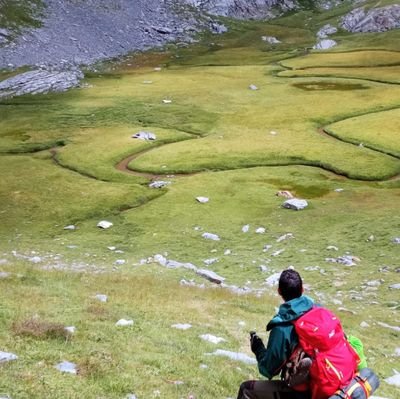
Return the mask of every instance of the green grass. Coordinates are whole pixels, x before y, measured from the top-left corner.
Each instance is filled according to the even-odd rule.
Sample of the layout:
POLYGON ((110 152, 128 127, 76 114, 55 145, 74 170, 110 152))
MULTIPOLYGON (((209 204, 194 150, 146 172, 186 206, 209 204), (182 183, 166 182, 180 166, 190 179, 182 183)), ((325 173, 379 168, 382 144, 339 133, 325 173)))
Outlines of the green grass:
MULTIPOLYGON (((279 302, 275 289, 264 286, 265 278, 291 265, 304 276, 307 293, 339 314, 346 330, 363 339, 369 364, 384 380, 399 363, 395 353, 400 333, 378 325, 379 321, 396 327, 399 322, 399 297, 389 286, 398 282, 399 245, 392 240, 399 235, 400 168, 398 139, 399 101, 398 69, 399 31, 352 35, 340 32, 334 36, 341 44, 327 53, 308 52, 318 29, 326 23, 335 23, 351 6, 346 3, 327 12, 304 11, 269 22, 231 22, 228 35, 204 36, 200 43, 186 48, 170 45, 167 51, 138 54, 98 65, 102 73, 87 73, 88 88, 57 94, 22 97, 0 102, 0 272, 12 273, 0 280, 0 350, 16 353, 19 360, 1 365, 0 394, 16 398, 122 398, 133 392, 140 398, 187 398, 191 392, 200 399, 234 397, 241 381, 259 377, 256 367, 206 354, 220 348, 249 353, 248 330, 255 329, 266 339, 264 328, 279 302), (266 292, 261 295, 238 295, 210 283, 186 268, 168 269, 152 262, 155 254, 217 272, 228 284, 266 292), (309 202, 307 209, 297 212, 282 208, 283 198, 275 196, 278 190, 287 190, 309 202), (63 360, 76 362, 80 372, 76 376, 60 374, 53 366, 63 360), (361 259, 350 268, 325 260, 349 253, 361 259), (157 141, 147 143, 130 137, 141 129, 156 133, 157 141), (228 342, 215 346, 198 338, 205 332, 224 337, 228 342), (166 189, 149 189, 148 182, 161 179, 172 182, 166 189), (116 164, 135 155, 129 166, 135 173, 117 170, 116 164), (115 322, 122 318, 135 320, 133 327, 117 329, 115 322), (262 35, 276 37, 283 42, 273 47, 260 40, 262 35), (192 323, 191 330, 181 331, 170 328, 173 323, 192 323), (101 219, 113 222, 112 228, 103 231, 96 226, 101 219), (60 326, 77 326, 77 333, 67 337, 60 326), (204 231, 220 235, 220 242, 203 239, 204 231), (93 297, 100 292, 109 295, 108 303, 100 303, 93 297), (182 278, 205 288, 181 286, 182 278), (205 205, 196 201, 196 196, 210 197, 205 205), (289 233, 294 237, 279 242, 279 237, 289 233), (211 258, 218 260, 209 267, 204 261, 211 258), (255 232, 259 226, 267 229, 263 235, 255 232), (251 226, 248 233, 241 232, 245 224, 251 226), (63 230, 72 223, 77 230, 63 230), (366 283, 379 280, 377 287, 366 283), (251 83, 260 90, 248 90, 251 83), (364 320, 370 328, 359 326, 364 320)), ((396 399, 397 389, 382 381, 378 396, 396 399)))

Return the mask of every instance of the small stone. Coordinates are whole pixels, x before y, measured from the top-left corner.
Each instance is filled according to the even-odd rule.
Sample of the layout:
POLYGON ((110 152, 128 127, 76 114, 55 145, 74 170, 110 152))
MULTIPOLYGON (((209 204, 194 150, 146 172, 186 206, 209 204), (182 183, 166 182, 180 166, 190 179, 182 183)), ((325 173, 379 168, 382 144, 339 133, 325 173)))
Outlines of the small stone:
POLYGON ((337 188, 333 191, 338 192, 342 192, 345 190, 342 188, 337 188))
POLYGON ((198 274, 200 276, 205 278, 211 282, 218 284, 221 284, 225 279, 214 272, 210 270, 202 269, 198 269, 197 271, 196 269, 196 274, 198 274))
POLYGON ((360 327, 365 328, 369 328, 370 326, 367 322, 363 321, 360 323, 360 327))
POLYGON ((185 323, 184 324, 178 323, 179 324, 175 324, 171 325, 171 327, 176 329, 185 330, 189 329, 193 326, 191 324, 185 323))
POLYGON ((396 283, 391 285, 390 284, 389 289, 400 289, 400 283, 396 283))
POLYGON ((171 184, 171 182, 169 181, 165 181, 159 180, 161 181, 154 181, 149 184, 149 187, 152 188, 157 188, 157 189, 165 187, 171 184))
POLYGON ((113 223, 105 220, 101 221, 97 224, 97 227, 104 229, 107 229, 113 226, 113 223))
POLYGON ((117 265, 124 265, 126 262, 126 260, 122 259, 117 259, 114 263, 117 265))
POLYGON ((284 202, 282 206, 285 208, 290 209, 297 210, 301 210, 307 207, 308 206, 308 202, 307 201, 303 199, 299 199, 293 198, 294 199, 290 199, 284 202))
POLYGON ((338 251, 339 250, 338 247, 331 245, 326 247, 327 250, 331 250, 338 251))
POLYGON ((37 256, 35 256, 28 259, 31 262, 37 264, 35 263, 40 263, 42 261, 41 257, 37 256))
POLYGON ((270 135, 273 135, 274 136, 278 134, 278 132, 274 131, 270 131, 270 135))
POLYGON ((154 82, 150 80, 145 80, 144 79, 143 84, 151 84, 154 82))
POLYGON ((172 100, 168 99, 164 99, 161 101, 165 104, 169 104, 172 103, 172 100))
POLYGON ((111 251, 115 251, 116 249, 116 247, 114 246, 108 246, 110 247, 106 247, 111 251))
POLYGON ((246 364, 256 365, 257 364, 257 360, 253 357, 248 356, 248 355, 243 353, 235 352, 219 349, 216 350, 216 351, 210 354, 211 355, 228 357, 229 359, 242 362, 246 364))
POLYGON ((76 374, 77 374, 76 365, 76 364, 67 361, 63 361, 55 366, 55 368, 61 372, 65 373, 76 374))
POLYGON ((64 227, 64 230, 75 230, 76 228, 76 226, 74 225, 68 225, 64 227))
POLYGON ((207 259, 203 261, 206 265, 210 265, 214 263, 218 262, 218 258, 209 258, 211 259, 207 259))
POLYGON ((230 249, 226 249, 224 252, 224 255, 230 255, 232 253, 230 249))
POLYGON ((400 387, 400 373, 396 372, 394 372, 396 373, 392 376, 385 379, 383 380, 387 383, 395 386, 400 387))
POLYGON ((12 353, 11 353, 0 351, 0 364, 6 362, 18 359, 18 356, 12 353))
POLYGON ((273 274, 266 279, 265 280, 265 284, 272 287, 278 285, 279 280, 281 273, 279 272, 273 274))
POLYGON ((266 244, 265 246, 264 244, 263 251, 263 252, 267 252, 268 250, 272 248, 272 245, 270 245, 266 244))
POLYGON ((289 233, 285 234, 277 238, 276 242, 278 242, 278 243, 287 239, 294 238, 294 235, 292 233, 289 233))
POLYGON ((391 241, 396 244, 400 244, 400 237, 396 237, 391 241))
POLYGON ((218 235, 210 233, 205 232, 205 233, 202 234, 202 237, 206 239, 217 241, 220 241, 220 237, 218 235))
POLYGON ((250 86, 249 84, 249 89, 254 91, 258 90, 258 87, 256 85, 252 84, 250 86))
POLYGON ((226 342, 226 340, 224 338, 215 336, 211 334, 202 334, 204 335, 200 335, 199 337, 204 340, 210 342, 214 344, 218 344, 222 342, 226 342))
POLYGON ((281 190, 276 193, 276 196, 283 197, 288 199, 292 199, 294 198, 293 194, 289 191, 285 190, 281 190))
POLYGON ((152 141, 156 140, 156 136, 154 133, 146 131, 140 131, 132 135, 132 138, 148 141, 152 141))
POLYGON ((132 320, 121 319, 117 321, 115 325, 118 326, 132 326, 134 323, 134 321, 132 320))
POLYGON ((209 202, 209 198, 200 196, 201 197, 196 197, 196 200, 201 203, 205 203, 209 202))
POLYGON ((260 227, 258 228, 254 231, 258 234, 264 234, 266 230, 264 227, 260 227))
POLYGON ((278 256, 286 250, 284 249, 280 249, 282 250, 278 250, 272 253, 271 256, 275 257, 278 256))
POLYGON ((278 44, 282 42, 275 37, 273 36, 263 36, 261 37, 262 41, 266 42, 270 44, 278 44))
POLYGON ((96 293, 95 298, 101 302, 106 303, 108 300, 108 296, 104 294, 97 294, 96 293))
POLYGON ((244 225, 242 228, 242 232, 244 233, 247 233, 249 231, 249 227, 251 227, 247 224, 248 225, 244 225))
POLYGON ((134 394, 128 394, 126 397, 126 399, 137 399, 137 396, 134 394))
POLYGON ((76 331, 76 327, 74 326, 66 326, 64 329, 70 334, 74 334, 76 331))

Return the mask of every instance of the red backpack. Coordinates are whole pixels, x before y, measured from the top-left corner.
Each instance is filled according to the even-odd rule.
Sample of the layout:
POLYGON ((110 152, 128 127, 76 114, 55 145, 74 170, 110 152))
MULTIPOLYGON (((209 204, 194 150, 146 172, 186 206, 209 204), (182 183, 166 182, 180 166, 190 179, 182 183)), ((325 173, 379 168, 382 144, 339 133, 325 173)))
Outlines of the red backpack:
POLYGON ((310 387, 312 395, 312 399, 327 399, 339 389, 349 384, 356 372, 359 359, 358 355, 350 345, 346 339, 339 319, 330 310, 320 307, 313 307, 312 309, 293 322, 299 339, 299 343, 308 356, 312 357, 312 364, 310 370, 310 387))

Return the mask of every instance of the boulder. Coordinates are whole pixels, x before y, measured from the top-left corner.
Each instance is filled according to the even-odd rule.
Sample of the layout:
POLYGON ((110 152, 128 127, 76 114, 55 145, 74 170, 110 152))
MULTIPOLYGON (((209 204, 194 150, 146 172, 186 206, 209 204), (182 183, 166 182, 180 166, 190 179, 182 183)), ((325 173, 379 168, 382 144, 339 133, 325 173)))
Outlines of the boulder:
POLYGON ((341 26, 346 30, 352 32, 382 32, 393 29, 398 29, 400 26, 400 4, 393 4, 385 7, 373 8, 367 10, 363 7, 355 9, 341 19, 341 26))
POLYGON ((308 202, 306 200, 302 199, 292 198, 294 199, 290 199, 284 202, 282 206, 287 209, 300 210, 301 210, 307 207, 308 206, 308 202))
POLYGON ((211 282, 218 284, 221 284, 225 279, 214 272, 210 270, 202 269, 198 269, 196 272, 198 275, 205 278, 211 282))
POLYGON ((321 39, 314 47, 313 45, 313 49, 318 50, 326 50, 331 48, 337 45, 337 43, 335 40, 329 39, 321 39))
POLYGON ((133 136, 132 134, 132 138, 148 141, 156 140, 156 136, 154 133, 146 131, 141 131, 137 133, 136 132, 133 136))
POLYGON ((317 32, 317 37, 321 39, 327 38, 327 36, 333 34, 337 33, 337 28, 329 24, 325 25, 317 32))

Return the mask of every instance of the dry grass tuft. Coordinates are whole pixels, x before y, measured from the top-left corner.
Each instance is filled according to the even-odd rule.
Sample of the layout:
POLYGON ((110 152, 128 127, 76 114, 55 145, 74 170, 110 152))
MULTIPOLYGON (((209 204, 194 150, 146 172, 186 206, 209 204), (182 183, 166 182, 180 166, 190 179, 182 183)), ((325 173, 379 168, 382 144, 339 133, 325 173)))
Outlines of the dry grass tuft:
POLYGON ((30 336, 39 339, 56 339, 60 338, 67 339, 70 335, 63 324, 44 321, 37 318, 31 318, 26 320, 14 322, 12 326, 12 329, 15 335, 24 336, 30 336))

